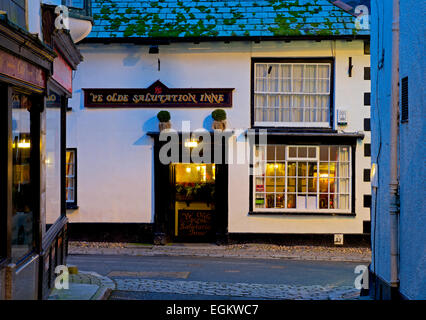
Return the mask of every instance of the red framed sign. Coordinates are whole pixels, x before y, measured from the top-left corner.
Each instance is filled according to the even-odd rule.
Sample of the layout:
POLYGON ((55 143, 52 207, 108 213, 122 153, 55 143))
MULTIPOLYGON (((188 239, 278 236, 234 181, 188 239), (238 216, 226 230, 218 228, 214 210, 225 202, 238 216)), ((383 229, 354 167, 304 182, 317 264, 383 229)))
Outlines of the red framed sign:
POLYGON ((168 107, 200 107, 227 108, 232 107, 232 96, 233 88, 212 89, 176 88, 169 88, 158 80, 149 87, 145 89, 139 89, 135 88, 131 89, 83 89, 84 93, 84 99, 85 107, 112 108, 136 107, 143 108, 168 107))

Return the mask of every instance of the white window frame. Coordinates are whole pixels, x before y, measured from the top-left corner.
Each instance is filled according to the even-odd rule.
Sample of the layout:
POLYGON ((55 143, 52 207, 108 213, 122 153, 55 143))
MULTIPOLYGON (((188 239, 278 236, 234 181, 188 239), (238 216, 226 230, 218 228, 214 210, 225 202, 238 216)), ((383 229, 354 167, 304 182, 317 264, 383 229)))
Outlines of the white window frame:
MULTIPOLYGON (((297 208, 298 181, 298 177, 295 177, 296 181, 295 191, 296 197, 296 208, 286 208, 288 194, 294 194, 287 191, 288 175, 288 162, 295 162, 299 161, 308 162, 317 162, 317 177, 320 177, 320 163, 326 161, 320 161, 320 145, 308 145, 276 144, 269 144, 267 145, 255 145, 252 149, 252 158, 254 161, 252 180, 253 189, 251 190, 252 194, 252 211, 254 212, 269 213, 279 212, 288 213, 311 213, 309 214, 333 213, 352 214, 352 205, 353 191, 352 184, 354 178, 352 172, 353 161, 352 160, 352 146, 350 145, 327 144, 321 146, 349 147, 348 157, 348 161, 343 161, 348 163, 348 176, 342 179, 349 179, 348 184, 348 193, 338 192, 330 193, 330 185, 328 188, 327 195, 334 194, 340 202, 339 195, 348 195, 348 209, 342 209, 338 208, 332 209, 326 208, 320 209, 319 206, 320 196, 319 179, 317 179, 316 203, 317 209, 301 209, 297 208), (276 161, 274 158, 274 163, 285 163, 285 173, 284 177, 279 176, 285 180, 284 193, 285 197, 284 200, 285 208, 266 208, 267 194, 281 194, 281 192, 276 192, 276 183, 274 186, 274 192, 266 192, 266 167, 265 165, 264 186, 264 192, 256 192, 256 178, 261 177, 255 173, 256 158, 256 147, 266 147, 265 159, 265 163, 268 164, 267 151, 267 146, 285 146, 285 160, 276 161), (312 147, 316 148, 316 159, 307 157, 308 158, 289 157, 289 147, 312 147), (265 197, 264 198, 265 208, 256 208, 256 193, 264 193, 265 197)), ((336 165, 336 174, 339 170, 338 165, 336 165)), ((339 163, 340 161, 337 162, 328 160, 328 163, 332 162, 339 163)), ((335 179, 340 179, 342 178, 336 175, 335 179)), ((330 174, 330 166, 327 173, 330 174)), ((310 192, 306 192, 307 196, 310 192)), ((335 187, 337 188, 337 183, 335 187)))
MULTIPOLYGON (((259 61, 254 63, 253 82, 254 80, 253 105, 253 122, 255 126, 276 127, 314 127, 331 128, 330 115, 332 111, 332 63, 330 62, 309 62, 308 60, 305 62, 263 62, 259 61), (288 95, 291 97, 297 95, 303 95, 301 96, 312 95, 319 96, 321 95, 329 97, 329 104, 327 108, 327 121, 319 122, 313 122, 307 121, 295 122, 291 121, 287 122, 277 121, 256 121, 256 109, 264 109, 256 106, 256 94, 265 95, 288 95), (325 65, 329 66, 328 73, 328 78, 318 78, 318 73, 315 79, 317 84, 319 80, 328 80, 328 91, 324 93, 314 92, 316 93, 298 92, 279 92, 281 91, 273 92, 256 91, 257 75, 257 65, 266 65, 268 70, 270 65, 291 65, 291 86, 293 86, 294 77, 293 70, 294 65, 303 65, 305 70, 306 65, 317 65, 315 66, 325 65)), ((275 107, 276 109, 280 109, 282 107, 275 107)), ((308 109, 303 106, 303 110, 308 109)), ((292 106, 289 111, 291 113, 292 106)))

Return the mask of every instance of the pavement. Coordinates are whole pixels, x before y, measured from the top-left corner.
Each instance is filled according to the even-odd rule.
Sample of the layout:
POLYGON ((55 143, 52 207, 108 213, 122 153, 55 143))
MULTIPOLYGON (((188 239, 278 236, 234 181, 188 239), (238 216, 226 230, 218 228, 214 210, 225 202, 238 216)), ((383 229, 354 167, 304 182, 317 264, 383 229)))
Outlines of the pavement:
POLYGON ((92 272, 79 271, 78 275, 70 275, 70 288, 66 290, 53 290, 49 300, 93 300, 104 299, 119 300, 128 299, 182 300, 201 299, 242 300, 246 299, 335 300, 360 299, 359 292, 353 285, 355 275, 353 271, 355 266, 361 264, 368 265, 372 251, 364 247, 283 246, 268 244, 245 244, 231 245, 199 244, 174 244, 163 246, 158 246, 147 244, 75 242, 69 242, 69 262, 76 265, 82 270, 92 270, 92 272))
POLYGON ((102 276, 95 272, 81 271, 76 274, 69 274, 69 287, 66 289, 59 289, 53 288, 47 300, 103 300, 108 299, 111 293, 116 287, 115 283, 110 278, 102 276))
POLYGON ((96 254, 142 256, 192 256, 242 258, 253 259, 287 259, 317 261, 353 261, 370 263, 371 259, 371 250, 366 247, 349 247, 327 246, 289 246, 269 244, 258 244, 254 243, 244 244, 219 245, 206 243, 198 244, 173 243, 164 246, 147 244, 119 243, 85 242, 70 242, 68 250, 69 254, 96 254))

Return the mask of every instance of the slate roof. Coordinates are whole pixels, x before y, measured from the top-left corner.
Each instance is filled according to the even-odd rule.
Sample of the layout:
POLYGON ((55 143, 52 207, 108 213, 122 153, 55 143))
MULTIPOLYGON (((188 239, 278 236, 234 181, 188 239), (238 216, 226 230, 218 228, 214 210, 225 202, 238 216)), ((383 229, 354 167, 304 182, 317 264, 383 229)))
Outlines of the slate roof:
POLYGON ((158 39, 164 38, 171 39, 229 37, 276 37, 319 36, 337 36, 368 35, 369 31, 355 28, 355 17, 326 0, 230 0, 226 1, 204 0, 195 0, 191 1, 183 0, 92 0, 92 12, 94 20, 94 26, 88 38, 121 38, 158 39))

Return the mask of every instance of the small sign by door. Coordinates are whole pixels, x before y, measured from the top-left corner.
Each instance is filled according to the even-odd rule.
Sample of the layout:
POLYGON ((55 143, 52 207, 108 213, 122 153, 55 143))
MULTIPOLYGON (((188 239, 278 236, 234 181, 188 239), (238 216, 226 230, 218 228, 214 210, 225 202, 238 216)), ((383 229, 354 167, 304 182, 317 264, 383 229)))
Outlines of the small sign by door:
POLYGON ((212 235, 213 229, 214 211, 210 210, 178 210, 178 233, 179 237, 206 237, 212 235))

